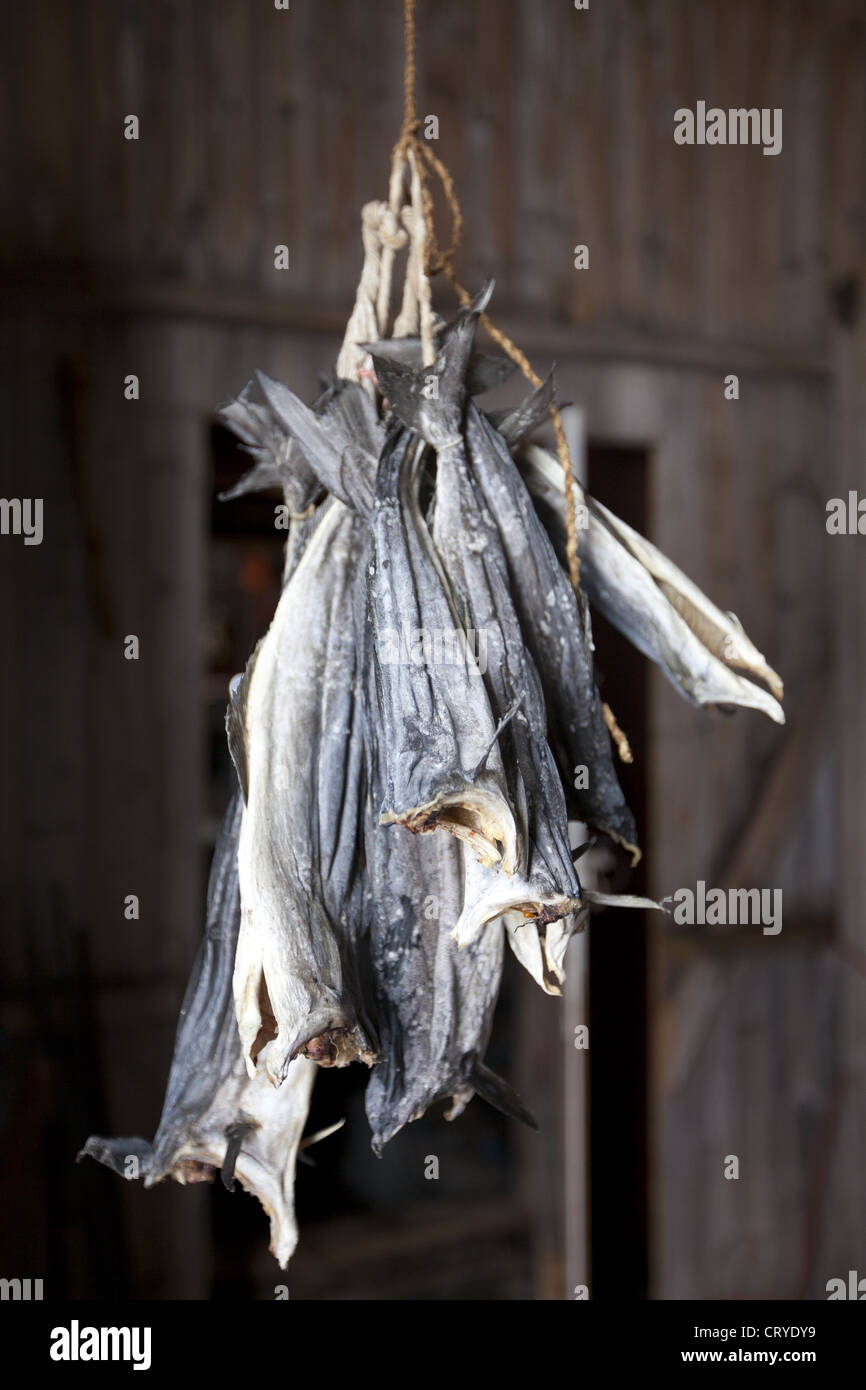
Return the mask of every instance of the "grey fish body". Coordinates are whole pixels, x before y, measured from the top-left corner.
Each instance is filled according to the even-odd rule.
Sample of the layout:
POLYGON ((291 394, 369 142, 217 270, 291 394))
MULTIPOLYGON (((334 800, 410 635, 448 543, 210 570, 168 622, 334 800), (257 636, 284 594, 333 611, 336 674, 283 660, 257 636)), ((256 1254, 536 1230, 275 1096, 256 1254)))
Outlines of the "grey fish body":
POLYGON ((373 406, 363 389, 355 382, 340 381, 328 392, 319 411, 307 406, 285 386, 258 372, 258 381, 270 407, 323 487, 346 506, 362 515, 369 515, 379 453, 384 439, 384 431, 373 406))
POLYGON ((418 503, 419 445, 405 430, 390 434, 380 461, 371 520, 366 582, 365 665, 368 670, 368 733, 373 743, 372 773, 376 809, 383 824, 397 824, 419 833, 442 828, 465 840, 484 862, 501 863, 512 873, 516 857, 516 833, 495 738, 496 729, 484 684, 470 662, 459 659, 462 630, 418 503), (458 659, 452 662, 429 661, 423 649, 404 651, 406 637, 417 633, 456 644, 458 659))
MULTIPOLYGON (((463 408, 468 394, 464 375, 472 352, 477 320, 489 297, 489 286, 441 337, 434 367, 435 391, 426 391, 430 370, 379 357, 373 357, 381 385, 399 418, 436 449, 437 467, 431 532, 464 627, 487 639, 483 676, 497 726, 508 792, 518 830, 518 854, 513 875, 506 881, 488 866, 469 865, 464 906, 455 928, 459 943, 466 944, 484 924, 515 908, 543 925, 570 915, 579 905, 579 885, 570 853, 565 800, 556 764, 548 744, 544 698, 537 668, 528 650, 512 597, 502 534, 480 499, 463 440, 463 408)), ((547 385, 514 414, 518 437, 540 413, 549 409, 553 385, 547 385)))
POLYGON ((286 1083, 277 1092, 262 1071, 250 1080, 242 1059, 232 996, 232 972, 240 919, 237 855, 243 799, 238 792, 229 807, 214 854, 209 884, 206 929, 183 1002, 160 1123, 152 1145, 141 1139, 88 1139, 83 1151, 125 1177, 141 1176, 149 1187, 169 1176, 182 1183, 212 1181, 220 1170, 228 1186, 237 1175, 243 1186, 257 1197, 271 1220, 271 1250, 284 1268, 297 1242, 293 1195, 295 1160, 306 1122, 315 1067, 303 1058, 292 1064, 286 1083))
POLYGON ((376 1049, 363 1024, 360 1002, 352 993, 351 953, 354 948, 358 822, 362 800, 363 755, 353 622, 354 590, 358 577, 358 519, 333 499, 282 594, 270 630, 258 647, 243 686, 243 729, 248 789, 239 842, 239 874, 242 914, 234 976, 238 1024, 250 1075, 255 1071, 257 1050, 276 1032, 275 1046, 268 1048, 267 1069, 277 1085, 300 1050, 325 1064, 343 1065, 356 1058, 370 1062, 376 1049))
POLYGON ((366 1108, 377 1152, 405 1124, 421 1116, 434 1101, 450 1095, 454 1115, 464 1108, 483 1076, 483 1062, 500 984, 504 944, 500 926, 484 929, 470 947, 460 950, 451 935, 461 907, 464 861, 473 855, 451 835, 411 836, 379 826, 372 808, 368 816, 367 857, 369 881, 370 947, 376 985, 377 1022, 382 1042, 381 1060, 371 1072, 366 1095, 366 1108))
POLYGON ((579 885, 569 848, 566 805, 559 776, 546 736, 547 724, 542 687, 535 664, 525 646, 520 624, 510 595, 507 565, 499 532, 476 498, 462 444, 438 452, 433 537, 468 627, 485 637, 484 677, 496 721, 507 721, 498 738, 518 829, 518 858, 515 874, 508 880, 469 865, 472 878, 457 927, 457 939, 464 945, 482 924, 515 907, 545 923, 570 914, 579 904, 579 885), (488 891, 477 894, 478 884, 486 882, 488 891))
MULTIPOLYGON (((465 394, 465 369, 472 352, 476 320, 489 301, 492 281, 443 336, 433 367, 420 372, 377 356, 373 359, 382 388, 400 419, 439 451, 465 443, 470 478, 478 505, 486 508, 500 534, 503 553, 507 556, 509 587, 525 643, 539 673, 547 699, 550 740, 569 786, 579 765, 589 769, 589 787, 574 791, 579 817, 634 850, 636 837, 634 822, 617 779, 601 703, 595 684, 587 613, 582 612, 505 442, 465 394), (431 373, 438 384, 435 393, 426 390, 431 373)), ((516 414, 515 437, 522 432, 527 417, 549 404, 547 383, 516 414)))
MULTIPOLYGON (((591 603, 648 658, 656 663, 687 701, 704 707, 739 706, 755 708, 782 724, 785 716, 778 701, 783 692, 782 682, 747 637, 738 621, 718 608, 655 547, 575 484, 576 501, 586 507, 588 524, 581 537, 582 575, 591 603), (766 682, 773 694, 738 674, 740 669, 766 682)), ((565 496, 561 467, 546 451, 533 445, 520 456, 520 466, 541 515, 563 559, 565 540, 565 496)))
POLYGON ((576 598, 507 447, 487 420, 469 403, 465 427, 469 465, 477 494, 498 527, 508 564, 510 587, 525 641, 541 677, 546 695, 551 745, 555 748, 563 777, 571 783, 577 766, 588 767, 588 787, 574 791, 579 817, 633 850, 636 839, 635 827, 615 771, 609 738, 595 681, 591 651, 576 598))

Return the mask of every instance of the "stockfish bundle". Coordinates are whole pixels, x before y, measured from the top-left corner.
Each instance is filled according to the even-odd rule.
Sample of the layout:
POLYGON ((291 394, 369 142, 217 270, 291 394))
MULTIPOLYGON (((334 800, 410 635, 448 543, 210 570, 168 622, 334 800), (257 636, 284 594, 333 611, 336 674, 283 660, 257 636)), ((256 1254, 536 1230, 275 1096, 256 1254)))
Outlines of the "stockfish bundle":
POLYGON ((569 843, 569 813, 637 857, 635 825, 618 780, 609 729, 618 730, 596 687, 589 601, 662 668, 686 698, 706 707, 748 705, 781 722, 781 682, 732 617, 720 611, 653 546, 581 490, 573 479, 551 380, 543 383, 509 341, 490 329, 509 355, 481 355, 474 344, 493 284, 472 301, 448 272, 464 305, 448 325, 433 318, 428 277, 432 243, 421 179, 423 159, 410 114, 394 155, 390 201, 364 209, 365 262, 355 308, 332 382, 312 407, 263 374, 222 412, 254 460, 253 468, 226 496, 279 485, 291 518, 280 597, 273 620, 231 690, 226 735, 239 782, 214 856, 203 942, 182 1010, 162 1118, 154 1141, 89 1139, 83 1151, 129 1178, 239 1181, 257 1195, 271 1218, 273 1254, 284 1267, 296 1245, 292 1181, 316 1071, 356 1063, 369 1069, 365 1105, 375 1151, 443 1097, 455 1119, 476 1093, 514 1118, 535 1123, 513 1088, 484 1064, 507 943, 544 991, 561 993, 567 943, 599 896, 582 891, 569 843), (517 409, 489 416, 472 400, 513 370, 512 357, 536 388, 517 409), (402 308, 389 338, 390 277, 400 240, 408 247, 402 308), (558 434, 559 459, 529 439, 549 416, 558 434), (580 505, 589 517, 578 558, 575 512, 580 505), (586 788, 571 785, 578 765, 589 769, 586 788))

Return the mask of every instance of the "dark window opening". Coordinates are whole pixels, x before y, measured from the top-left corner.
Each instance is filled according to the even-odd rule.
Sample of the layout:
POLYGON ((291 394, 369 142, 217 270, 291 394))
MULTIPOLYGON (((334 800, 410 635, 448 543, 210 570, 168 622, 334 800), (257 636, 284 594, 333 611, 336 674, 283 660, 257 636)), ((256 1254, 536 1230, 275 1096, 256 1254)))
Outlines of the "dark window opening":
MULTIPOLYGON (((648 1035, 647 1030, 647 926, 644 914, 628 910, 609 910, 599 917, 590 937, 590 1174, 592 1298, 626 1300, 647 1298, 648 1277, 647 1182, 648 1035)), ((602 694, 628 737, 634 757, 633 765, 617 764, 621 784, 636 819, 643 860, 627 880, 627 892, 644 893, 648 846, 646 818, 647 702, 647 663, 644 657, 595 611, 593 615, 597 671, 602 694)), ((637 531, 647 533, 648 456, 644 449, 589 444, 587 459, 587 485, 590 492, 637 531)))

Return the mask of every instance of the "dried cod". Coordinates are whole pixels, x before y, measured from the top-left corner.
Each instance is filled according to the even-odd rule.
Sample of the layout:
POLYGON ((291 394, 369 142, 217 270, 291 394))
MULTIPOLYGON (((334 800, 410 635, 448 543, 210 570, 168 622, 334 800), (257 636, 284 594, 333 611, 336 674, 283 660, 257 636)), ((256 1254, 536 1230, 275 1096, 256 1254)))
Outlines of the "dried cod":
POLYGON ((299 1052, 325 1065, 343 1065, 356 1058, 372 1062, 376 1047, 366 1022, 356 958, 360 903, 357 849, 363 793, 363 745, 353 629, 353 589, 358 577, 359 532, 356 516, 332 498, 283 592, 267 635, 258 645, 234 694, 229 713, 229 733, 245 797, 239 844, 239 875, 242 913, 233 984, 240 1034, 248 1069, 253 1074, 265 1043, 272 1041, 261 1061, 279 1085, 299 1052))
POLYGON ((499 1108, 529 1123, 535 1123, 508 1085, 485 1067, 483 1060, 490 1032, 502 973, 504 941, 500 925, 487 926, 467 949, 457 947, 452 931, 461 910, 465 860, 474 856, 451 835, 409 836, 397 830, 384 832, 371 808, 368 817, 368 904, 381 1059, 372 1070, 366 1093, 366 1108, 376 1152, 405 1124, 421 1116, 436 1099, 452 1097, 449 1119, 458 1116, 476 1091, 499 1108))
POLYGON ((243 802, 238 792, 229 807, 214 854, 209 883, 206 929, 184 998, 160 1123, 152 1145, 142 1139, 124 1138, 109 1140, 94 1136, 88 1139, 80 1156, 91 1156, 126 1178, 142 1176, 147 1188, 169 1176, 183 1184, 213 1180, 219 1172, 225 1185, 231 1188, 235 1178, 260 1201, 271 1222, 271 1251, 284 1268, 298 1243, 293 1198, 295 1164, 307 1117, 316 1067, 303 1057, 292 1063, 283 1086, 274 1088, 262 1070, 249 1078, 241 1053, 232 995, 232 974, 240 920, 237 853, 243 802))
MULTIPOLYGON (((295 1247, 294 1172, 316 1067, 367 1064, 366 1110, 375 1151, 437 1101, 449 1098, 451 1119, 477 1094, 515 1118, 534 1124, 520 1098, 484 1064, 502 973, 505 942, 546 993, 560 993, 568 941, 594 904, 660 905, 582 890, 569 846, 568 812, 634 850, 635 826, 618 781, 595 678, 589 609, 564 573, 565 491, 559 462, 524 440, 545 420, 553 397, 552 379, 511 410, 486 415, 471 399, 508 376, 512 364, 475 351, 475 329, 491 287, 435 334, 435 361, 427 366, 415 338, 369 343, 379 397, 355 382, 333 379, 312 407, 263 374, 221 413, 256 461, 227 497, 258 488, 280 487, 290 518, 281 596, 269 628, 231 689, 226 733, 239 784, 217 846, 209 886, 206 933, 184 1001, 160 1126, 154 1141, 89 1139, 83 1151, 127 1176, 136 1165, 148 1186, 169 1174, 181 1182, 237 1178, 257 1195, 271 1218, 273 1253, 284 1267, 295 1247)), ((730 615, 722 614, 655 548, 578 489, 589 510, 580 570, 590 599, 693 700, 706 705, 751 704, 780 720, 781 683, 730 615), (765 681, 772 695, 738 672, 765 681)))
POLYGON ((464 628, 485 633, 485 655, 483 678, 499 731, 498 741, 507 780, 507 792, 517 826, 517 860, 509 878, 491 866, 468 864, 464 907, 455 928, 457 942, 465 946, 482 926, 509 911, 519 911, 540 929, 578 909, 580 891, 569 848, 566 805, 559 775, 547 741, 544 699, 538 672, 526 647, 509 589, 507 563, 498 529, 479 501, 470 473, 461 427, 465 395, 465 373, 471 355, 477 320, 489 297, 488 288, 442 337, 433 368, 413 368, 374 352, 373 359, 380 386, 403 422, 418 429, 437 454, 432 537, 464 628), (424 393, 424 385, 432 370, 439 387, 430 399, 424 393))
POLYGON ((460 646, 462 630, 448 585, 419 505, 419 478, 424 446, 408 430, 389 431, 379 464, 368 554, 365 659, 368 671, 368 734, 373 742, 373 790, 381 825, 396 824, 418 833, 443 829, 464 840, 483 863, 500 864, 507 873, 514 873, 517 851, 514 815, 507 796, 507 780, 497 742, 497 727, 482 678, 470 661, 428 662, 400 649, 399 638, 404 631, 443 635, 450 645, 460 646))
POLYGON ((471 402, 467 406, 465 428, 471 474, 480 499, 497 525, 508 564, 509 583, 526 644, 541 677, 547 706, 550 743, 555 752, 564 784, 570 788, 577 779, 588 784, 572 791, 578 817, 632 850, 637 840, 634 822, 617 778, 609 736, 596 684, 590 634, 572 589, 503 438, 471 402), (588 778, 575 779, 577 767, 587 767, 588 778))
MULTIPOLYGON (((596 608, 642 652, 661 667, 667 677, 690 702, 707 707, 742 706, 761 710, 777 723, 784 723, 782 680, 748 638, 736 617, 717 608, 663 553, 588 494, 575 482, 575 500, 586 507, 589 522, 581 537, 581 572, 588 596, 596 608), (741 670, 766 683, 772 694, 736 673, 741 670)), ((564 558, 565 530, 565 492, 561 465, 547 450, 531 444, 520 456, 521 471, 564 558)))

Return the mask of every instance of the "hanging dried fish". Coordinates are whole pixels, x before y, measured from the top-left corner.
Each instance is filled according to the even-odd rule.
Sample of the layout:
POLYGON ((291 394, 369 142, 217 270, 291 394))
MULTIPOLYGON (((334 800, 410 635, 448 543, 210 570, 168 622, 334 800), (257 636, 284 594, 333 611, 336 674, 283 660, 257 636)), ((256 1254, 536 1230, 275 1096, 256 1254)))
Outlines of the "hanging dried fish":
POLYGON ((596 685, 590 641, 575 595, 533 506, 531 498, 502 437, 471 403, 467 406, 465 427, 471 476, 478 495, 498 528, 508 565, 509 585, 526 644, 541 677, 547 708, 549 739, 580 820, 598 828, 632 851, 636 843, 635 825, 616 776, 609 738, 596 685), (574 777, 578 767, 587 768, 587 778, 574 777))
MULTIPOLYGON (((215 854, 209 889, 207 930, 183 1007, 160 1127, 154 1141, 89 1139, 83 1151, 125 1175, 135 1163, 147 1186, 169 1175, 182 1182, 240 1178, 272 1217, 272 1249, 283 1266, 296 1246, 292 1181, 316 1069, 361 1060, 371 1067, 365 1102, 375 1150, 439 1099, 451 1098, 450 1119, 477 1093, 515 1118, 534 1123, 519 1097, 483 1063, 503 968, 504 940, 546 993, 561 993, 567 944, 592 905, 664 906, 640 899, 581 891, 569 846, 567 810, 633 849, 635 828, 617 779, 594 674, 588 610, 561 566, 565 491, 559 462, 524 441, 551 409, 552 381, 511 411, 485 417, 470 397, 504 377, 502 363, 475 353, 475 324, 491 293, 489 288, 436 335, 436 361, 426 366, 416 340, 369 344, 388 419, 357 383, 334 381, 311 409, 279 383, 259 375, 264 405, 248 389, 222 413, 257 461, 230 494, 279 485, 291 516, 281 596, 271 626, 232 687, 226 734, 240 783, 215 854)), ((582 538, 582 571, 591 599, 698 704, 750 703, 781 718, 775 698, 738 673, 742 669, 781 695, 781 683, 730 616, 721 613, 649 543, 580 491, 591 521, 582 538)))
POLYGON ((483 678, 497 725, 509 800, 516 818, 518 855, 513 876, 469 865, 466 900, 456 928, 458 942, 464 946, 484 924, 515 908, 541 926, 570 914, 579 904, 579 887, 570 852, 565 801, 556 766, 547 741, 543 692, 535 665, 526 649, 510 593, 506 559, 499 530, 481 505, 471 479, 461 429, 465 394, 464 375, 472 350, 477 321, 489 297, 489 286, 441 337, 435 365, 417 369, 373 353, 378 382, 402 421, 420 431, 435 449, 437 458, 432 537, 465 629, 483 635, 485 651, 483 678), (423 387, 432 374, 438 389, 428 398, 423 387))
POLYGON ((237 397, 218 412, 226 425, 235 433, 255 460, 253 468, 221 495, 221 500, 229 500, 250 492, 276 487, 282 490, 287 504, 292 512, 301 513, 322 493, 321 483, 302 455, 293 446, 278 417, 268 402, 261 404, 254 399, 252 382, 237 397))
POLYGON ((367 666, 368 736, 374 745, 371 760, 374 797, 381 824, 401 825, 417 833, 444 829, 466 842, 483 863, 499 863, 511 874, 516 867, 516 828, 507 793, 507 781, 497 743, 497 729, 483 680, 465 653, 465 634, 455 613, 454 602, 420 509, 418 488, 424 445, 406 430, 390 431, 379 462, 367 565, 365 662, 367 666), (424 641, 439 641, 456 659, 438 661, 425 658, 424 641))
MULTIPOLYGON (((256 460, 254 467, 233 486, 220 494, 220 500, 231 500, 246 493, 280 488, 289 519, 284 561, 283 582, 287 581, 299 561, 305 545, 317 524, 327 493, 321 481, 308 464, 303 453, 293 441, 279 414, 266 398, 263 405, 253 399, 254 386, 251 382, 238 397, 220 410, 219 414, 225 424, 242 442, 245 448, 256 460)), ((312 409, 323 409, 332 399, 335 390, 331 385, 312 409)))
POLYGON ((326 394, 318 408, 309 408, 286 387, 258 372, 258 381, 271 409, 286 431, 286 435, 303 457, 323 488, 350 509, 366 516, 372 508, 372 491, 384 438, 384 430, 366 393, 356 382, 338 381, 326 394))
POLYGON ((242 919, 233 981, 241 1041, 251 1076, 266 1041, 275 1040, 262 1059, 274 1083, 281 1083, 293 1058, 301 1052, 324 1065, 344 1065, 356 1058, 371 1063, 376 1048, 366 1021, 355 956, 360 904, 358 845, 362 797, 363 736, 357 680, 353 611, 360 541, 357 519, 335 499, 329 501, 292 577, 285 587, 267 635, 257 647, 233 696, 228 716, 229 736, 246 802, 238 844, 242 919))
POLYGON ((80 1156, 91 1156, 126 1178, 142 1176, 147 1188, 169 1176, 182 1184, 213 1180, 219 1172, 225 1185, 231 1187, 235 1178, 260 1201, 271 1221, 271 1251, 285 1268, 297 1242, 293 1190, 296 1157, 307 1117, 316 1066, 302 1057, 291 1065, 284 1085, 275 1090, 262 1070, 249 1079, 241 1054, 232 996, 232 974, 240 919, 237 856, 243 800, 237 793, 229 808, 214 853, 208 891, 207 925, 182 1006, 161 1120, 152 1145, 141 1139, 88 1138, 80 1156))
MULTIPOLYGON (((587 508, 588 524, 581 537, 582 575, 591 603, 647 657, 657 663, 683 696, 693 703, 707 707, 740 706, 756 708, 778 723, 785 723, 780 701, 783 694, 782 681, 750 641, 735 616, 722 612, 661 552, 575 484, 575 499, 587 508), (736 673, 741 670, 766 683, 772 694, 736 673)), ((519 456, 520 468, 564 559, 565 496, 562 470, 557 461, 543 448, 529 445, 519 456)))
MULTIPOLYGON (((501 979, 505 942, 546 993, 561 993, 567 944, 592 906, 665 907, 644 898, 581 891, 569 844, 568 811, 635 852, 635 825, 617 778, 595 674, 588 597, 561 565, 566 527, 565 482, 560 462, 524 442, 551 412, 554 388, 521 363, 538 388, 516 408, 485 415, 472 400, 512 374, 512 361, 476 352, 475 331, 493 282, 447 326, 432 315, 429 253, 436 243, 413 104, 414 4, 406 0, 406 122, 393 154, 388 204, 369 203, 363 214, 364 268, 337 369, 360 379, 331 379, 312 407, 262 372, 221 414, 255 462, 225 497, 278 486, 290 518, 282 590, 270 627, 232 686, 225 727, 239 785, 217 845, 209 885, 206 931, 183 1005, 160 1125, 154 1140, 89 1138, 83 1151, 120 1173, 158 1180, 242 1182, 271 1216, 272 1251, 284 1267, 295 1247, 294 1172, 316 1070, 360 1060, 370 1066, 365 1105, 375 1150, 441 1098, 457 1116, 476 1093, 517 1119, 535 1124, 518 1095, 484 1064, 501 979), (408 242, 406 281, 396 330, 420 331, 420 338, 385 339, 395 251, 408 242)), ((719 611, 656 548, 576 488, 590 511, 580 570, 592 601, 699 705, 751 704, 781 721, 781 682, 732 617, 719 611)), ((455 214, 455 243, 440 259, 449 269, 461 218, 441 165, 434 161, 455 214)))
POLYGON ((452 1097, 449 1119, 458 1116, 476 1091, 491 1103, 528 1123, 535 1123, 509 1086, 483 1065, 502 973, 504 941, 499 924, 484 929, 468 949, 459 950, 451 934, 461 908, 465 859, 474 857, 451 835, 410 836, 401 831, 383 832, 371 807, 368 817, 367 857, 369 878, 368 904, 381 1059, 371 1072, 366 1094, 366 1108, 376 1152, 405 1124, 420 1117, 436 1099, 452 1097))

